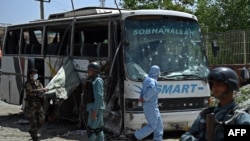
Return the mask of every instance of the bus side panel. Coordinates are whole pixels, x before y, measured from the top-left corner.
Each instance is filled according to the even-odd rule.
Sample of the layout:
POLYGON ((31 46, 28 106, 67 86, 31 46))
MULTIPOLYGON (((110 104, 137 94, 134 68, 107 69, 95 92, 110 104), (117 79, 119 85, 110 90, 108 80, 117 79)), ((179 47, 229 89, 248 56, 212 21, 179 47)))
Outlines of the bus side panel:
MULTIPOLYGON (((185 80, 181 81, 159 81, 158 84, 159 95, 158 104, 161 115, 163 122, 164 130, 185 130, 192 126, 194 120, 202 109, 208 106, 205 101, 209 98, 210 94, 208 83, 207 83, 202 80, 185 80)), ((142 105, 138 101, 138 100, 142 86, 142 82, 134 82, 129 80, 124 82, 124 87, 125 107, 125 112, 124 116, 125 124, 126 129, 130 129, 134 130, 142 128, 147 122, 144 115, 142 105)))
POLYGON ((21 99, 21 94, 24 88, 23 89, 24 83, 24 75, 27 70, 25 68, 25 63, 27 66, 27 60, 23 59, 25 58, 14 57, 4 56, 2 59, 2 69, 1 88, 1 99, 6 102, 12 104, 19 105, 21 104, 20 97, 21 99))

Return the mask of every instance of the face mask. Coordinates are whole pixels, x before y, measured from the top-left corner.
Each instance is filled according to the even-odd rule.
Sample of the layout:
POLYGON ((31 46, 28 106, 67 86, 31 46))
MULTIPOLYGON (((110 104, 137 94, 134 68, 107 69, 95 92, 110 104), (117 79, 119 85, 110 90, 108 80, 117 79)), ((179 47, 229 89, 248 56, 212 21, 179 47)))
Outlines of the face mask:
POLYGON ((38 74, 35 74, 33 77, 34 80, 37 80, 38 78, 38 74))

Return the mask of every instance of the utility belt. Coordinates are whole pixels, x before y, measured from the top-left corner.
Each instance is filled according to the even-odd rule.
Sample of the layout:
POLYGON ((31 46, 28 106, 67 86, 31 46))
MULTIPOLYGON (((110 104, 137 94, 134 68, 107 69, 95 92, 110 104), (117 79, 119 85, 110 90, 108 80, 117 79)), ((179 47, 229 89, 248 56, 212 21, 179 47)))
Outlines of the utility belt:
POLYGON ((98 128, 94 129, 93 129, 88 126, 87 129, 87 134, 89 138, 94 132, 96 135, 99 134, 102 130, 103 132, 103 127, 98 128))

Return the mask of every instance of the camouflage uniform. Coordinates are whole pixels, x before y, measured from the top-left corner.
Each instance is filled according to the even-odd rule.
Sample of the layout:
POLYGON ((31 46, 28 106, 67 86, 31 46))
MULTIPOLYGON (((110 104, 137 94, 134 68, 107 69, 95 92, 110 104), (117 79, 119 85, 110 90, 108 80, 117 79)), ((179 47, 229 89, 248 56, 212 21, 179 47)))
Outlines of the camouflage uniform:
POLYGON ((41 95, 42 93, 41 91, 37 91, 37 89, 39 89, 43 88, 43 86, 39 80, 30 80, 25 83, 26 95, 26 99, 28 103, 29 108, 30 120, 30 127, 29 132, 33 140, 37 140, 38 136, 37 137, 38 129, 41 128, 44 123, 44 111, 42 105, 42 101, 43 99, 41 95))

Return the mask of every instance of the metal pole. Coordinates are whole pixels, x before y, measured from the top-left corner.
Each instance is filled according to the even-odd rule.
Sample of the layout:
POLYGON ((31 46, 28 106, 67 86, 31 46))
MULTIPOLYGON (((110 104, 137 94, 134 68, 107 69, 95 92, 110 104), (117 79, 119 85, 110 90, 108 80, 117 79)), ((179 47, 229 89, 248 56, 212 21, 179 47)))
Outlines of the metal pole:
POLYGON ((44 4, 43 0, 40 0, 40 16, 41 20, 44 20, 44 4))

